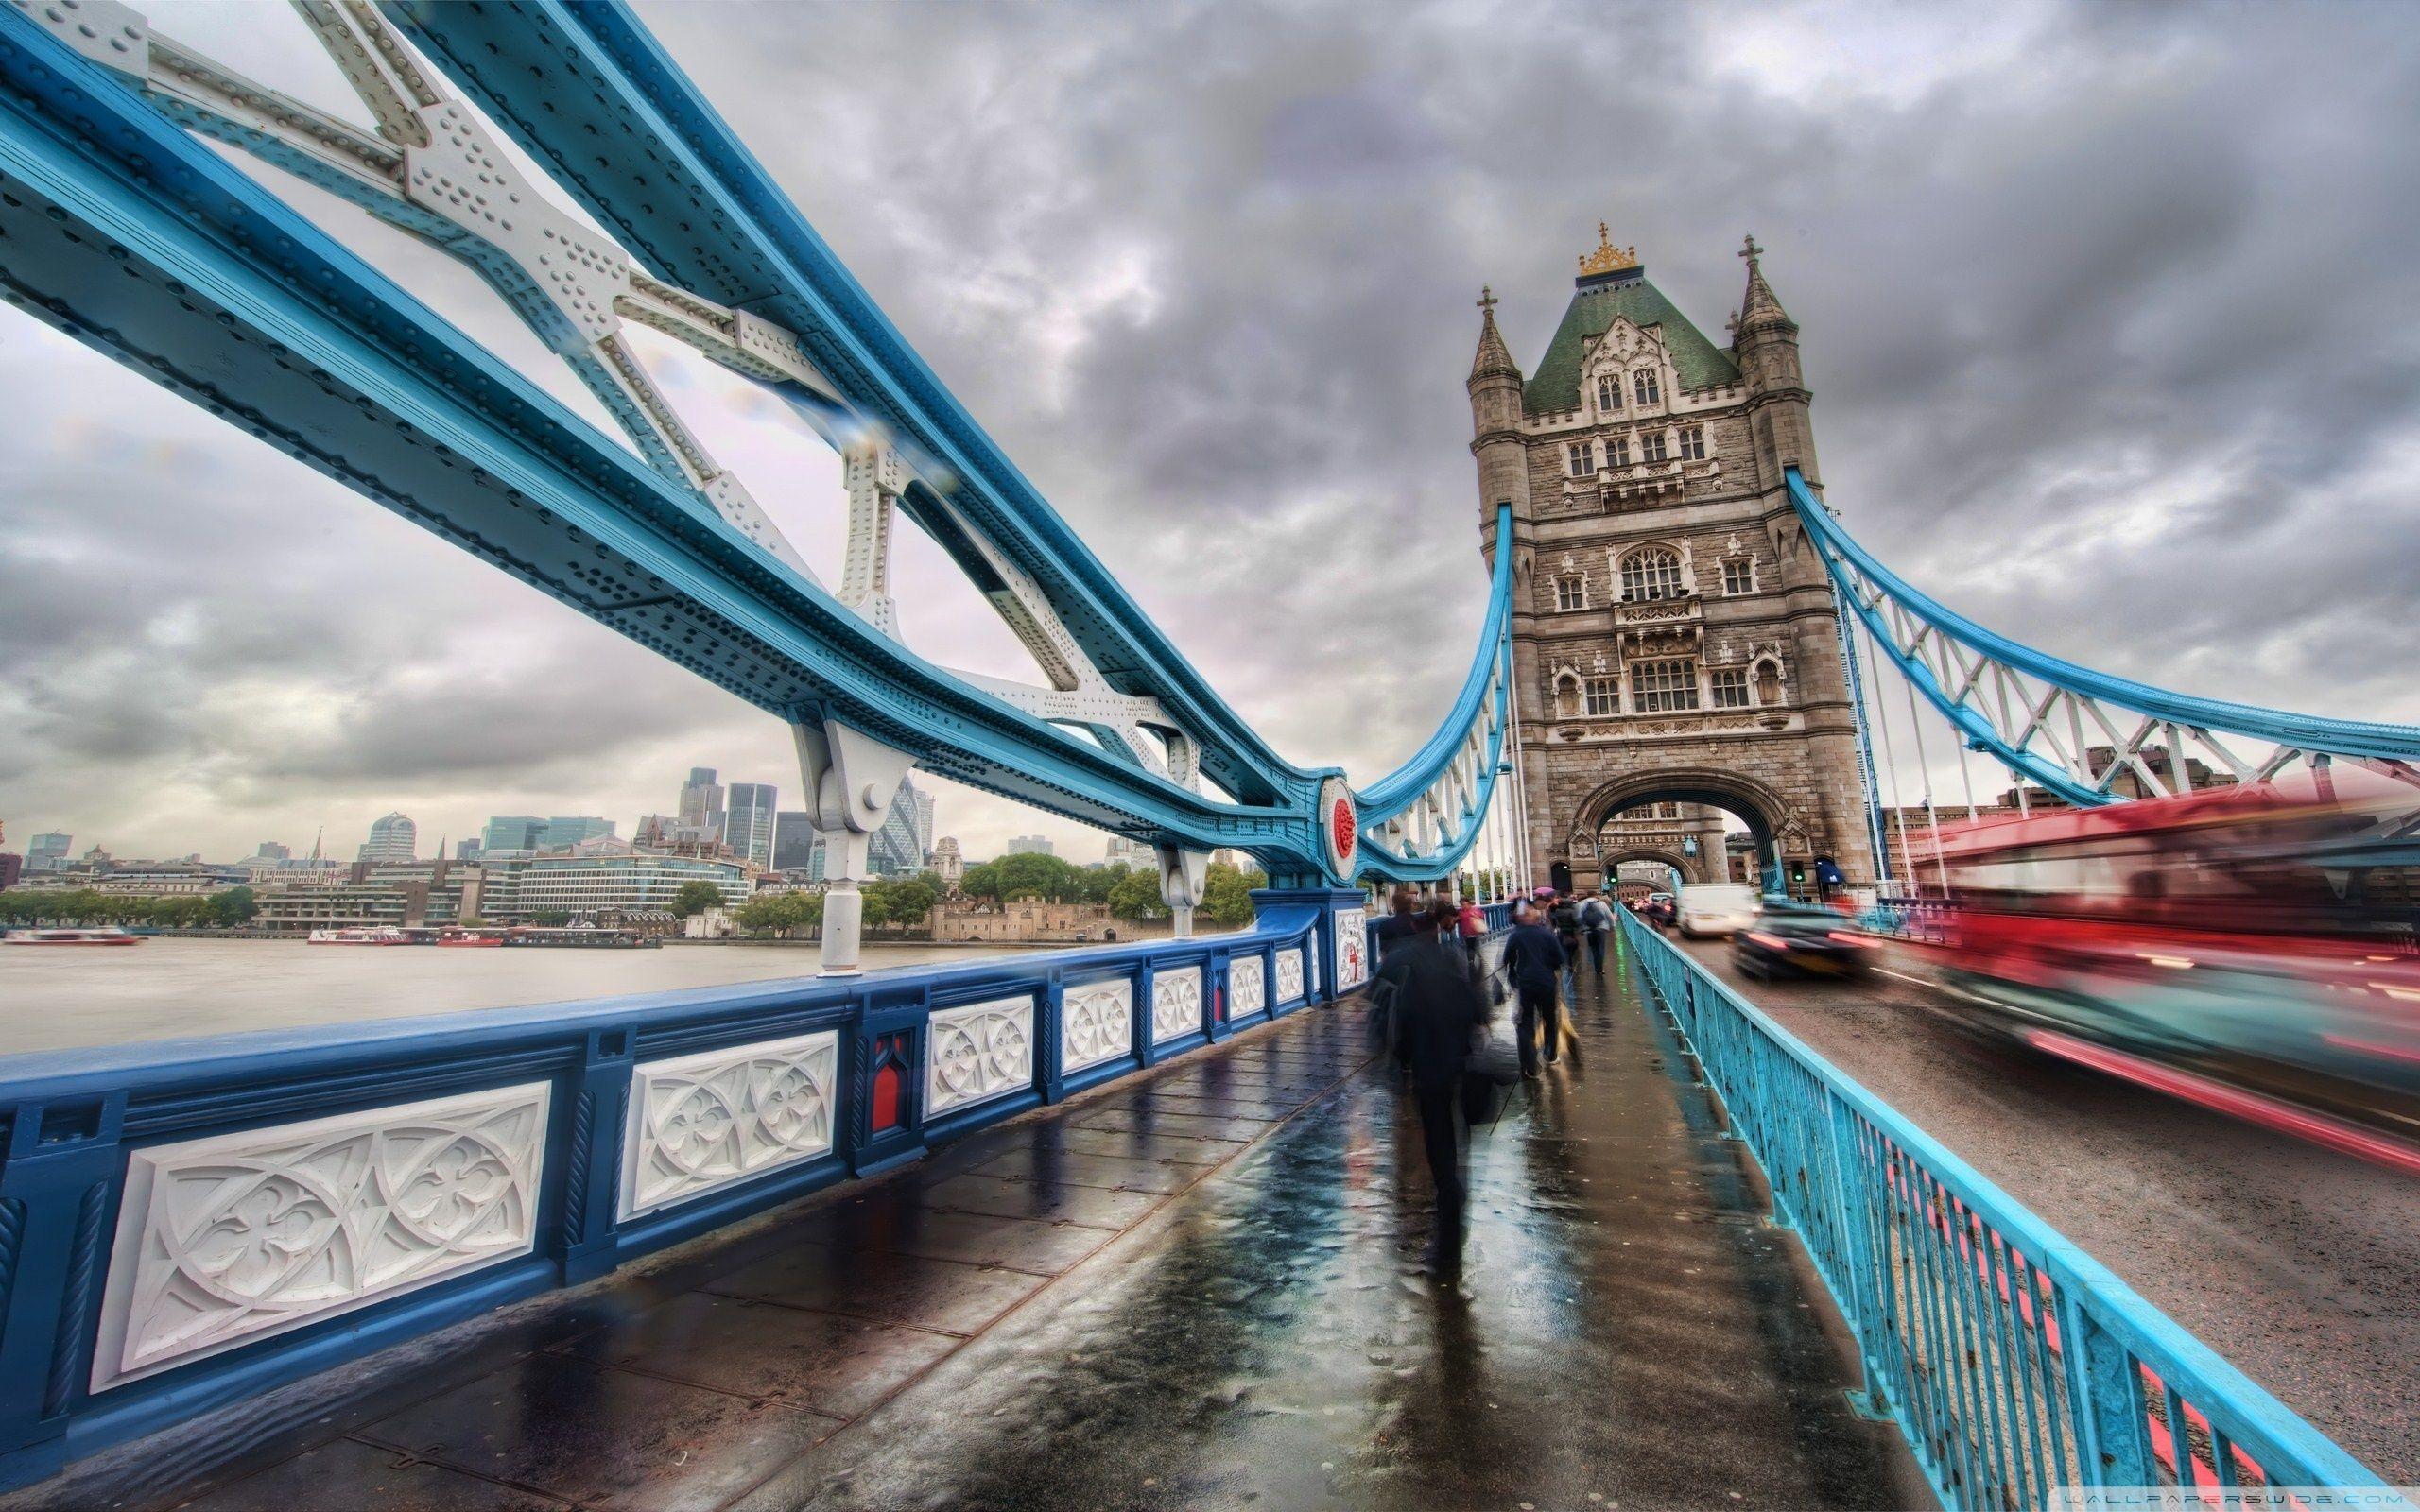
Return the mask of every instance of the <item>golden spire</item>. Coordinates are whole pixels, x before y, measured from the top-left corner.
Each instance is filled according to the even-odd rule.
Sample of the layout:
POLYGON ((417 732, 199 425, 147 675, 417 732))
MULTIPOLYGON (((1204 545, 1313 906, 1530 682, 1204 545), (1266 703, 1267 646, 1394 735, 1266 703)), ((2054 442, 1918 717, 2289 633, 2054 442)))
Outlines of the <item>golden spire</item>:
POLYGON ((1580 276, 1586 277, 1638 266, 1635 247, 1616 248, 1610 244, 1607 224, 1599 221, 1599 247, 1592 253, 1579 257, 1580 276))

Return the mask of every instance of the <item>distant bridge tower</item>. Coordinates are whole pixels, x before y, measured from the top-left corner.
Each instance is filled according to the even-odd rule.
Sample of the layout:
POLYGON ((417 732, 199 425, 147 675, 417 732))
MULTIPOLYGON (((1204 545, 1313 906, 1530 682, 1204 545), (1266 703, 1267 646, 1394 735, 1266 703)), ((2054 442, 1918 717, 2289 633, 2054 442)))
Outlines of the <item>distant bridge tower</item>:
POLYGON ((1515 550, 1512 630, 1534 882, 1597 886, 1624 845, 1619 816, 1659 801, 1720 806, 1746 821, 1768 876, 1776 866, 1794 892, 1812 892, 1819 858, 1831 857, 1852 887, 1875 884, 1867 805, 1832 592, 1793 515, 1783 470, 1792 465, 1820 489, 1797 333, 1760 270, 1760 247, 1746 243, 1747 284, 1729 349, 1715 345, 1647 279, 1634 249, 1613 247, 1599 225, 1599 248, 1582 259, 1570 303, 1534 374, 1525 379, 1495 323, 1493 292, 1482 292, 1482 328, 1470 379, 1483 541, 1492 562, 1498 505, 1510 504, 1515 550))

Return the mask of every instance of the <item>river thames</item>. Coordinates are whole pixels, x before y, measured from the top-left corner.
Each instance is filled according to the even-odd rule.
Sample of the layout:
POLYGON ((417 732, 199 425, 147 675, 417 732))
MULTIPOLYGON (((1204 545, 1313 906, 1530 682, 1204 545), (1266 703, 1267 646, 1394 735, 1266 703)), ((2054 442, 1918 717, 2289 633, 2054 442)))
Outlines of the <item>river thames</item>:
MULTIPOLYGON (((650 950, 368 948, 316 947, 298 942, 153 937, 131 949, 0 948, 0 1055, 556 1002, 817 974, 820 957, 815 945, 673 946, 650 950)), ((971 962, 1003 952, 963 947, 868 944, 861 953, 868 971, 936 961, 971 962)))

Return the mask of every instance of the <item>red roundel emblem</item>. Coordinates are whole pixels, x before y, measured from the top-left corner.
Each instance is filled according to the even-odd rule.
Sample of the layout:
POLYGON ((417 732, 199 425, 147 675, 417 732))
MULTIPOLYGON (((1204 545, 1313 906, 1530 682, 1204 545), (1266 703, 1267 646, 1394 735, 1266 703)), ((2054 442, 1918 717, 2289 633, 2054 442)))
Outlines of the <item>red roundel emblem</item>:
POLYGON ((1349 860, 1354 854, 1357 839, 1357 815, 1348 796, 1340 795, 1330 807, 1329 816, 1331 841, 1336 854, 1341 860, 1349 860))

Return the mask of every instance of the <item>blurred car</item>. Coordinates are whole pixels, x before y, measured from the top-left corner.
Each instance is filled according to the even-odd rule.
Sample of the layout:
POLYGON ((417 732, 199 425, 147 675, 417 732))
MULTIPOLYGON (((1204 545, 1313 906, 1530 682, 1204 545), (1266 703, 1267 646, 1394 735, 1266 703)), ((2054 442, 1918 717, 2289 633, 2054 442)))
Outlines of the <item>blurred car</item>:
POLYGON ((1734 964, 1742 974, 1768 981, 1789 975, 1820 975, 1858 978, 1870 972, 1882 948, 1879 941, 1845 927, 1847 922, 1835 911, 1800 904, 1768 902, 1754 927, 1742 930, 1734 938, 1734 964))
POLYGON ((1737 884, 1685 884, 1678 893, 1675 905, 1676 924, 1681 934, 1690 937, 1729 935, 1754 925, 1762 908, 1756 889, 1737 884))
POLYGON ((1657 892, 1650 895, 1641 904, 1638 910, 1641 917, 1660 929, 1668 929, 1674 925, 1676 918, 1676 902, 1673 895, 1668 892, 1657 892))

